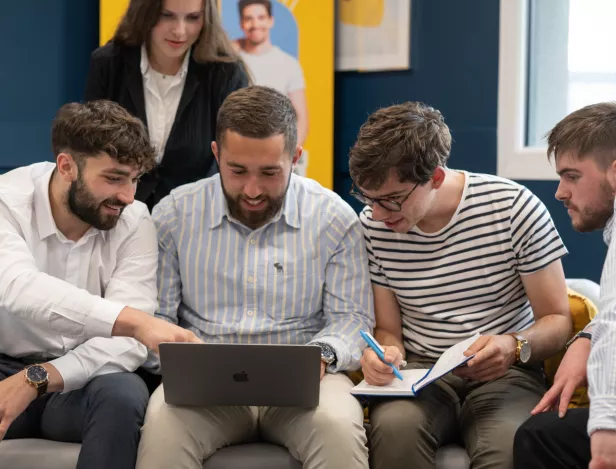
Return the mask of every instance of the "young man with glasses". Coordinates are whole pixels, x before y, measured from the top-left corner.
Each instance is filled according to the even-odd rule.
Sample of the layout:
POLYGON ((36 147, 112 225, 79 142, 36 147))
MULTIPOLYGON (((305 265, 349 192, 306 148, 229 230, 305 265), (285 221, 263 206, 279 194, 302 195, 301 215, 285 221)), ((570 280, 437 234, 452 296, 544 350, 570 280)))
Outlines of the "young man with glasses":
MULTIPOLYGON (((386 360, 399 366, 408 360, 407 368, 429 368, 446 349, 478 332, 482 335, 465 353, 474 356, 465 367, 450 373, 412 399, 381 400, 370 405, 371 468, 405 469, 411 461, 417 469, 434 467, 437 448, 453 441, 464 442, 474 467, 512 468, 512 441, 517 428, 524 422, 545 391, 541 362, 563 348, 572 329, 565 280, 560 259, 567 252, 544 205, 526 188, 504 178, 455 170, 445 167, 451 150, 451 135, 439 111, 419 103, 409 102, 376 111, 362 127, 350 155, 350 173, 356 185, 351 193, 366 205, 360 216, 367 245, 375 303, 376 324, 375 339, 384 346, 386 360)), ((360 362, 368 384, 385 385, 393 381, 393 371, 367 348, 360 362)))

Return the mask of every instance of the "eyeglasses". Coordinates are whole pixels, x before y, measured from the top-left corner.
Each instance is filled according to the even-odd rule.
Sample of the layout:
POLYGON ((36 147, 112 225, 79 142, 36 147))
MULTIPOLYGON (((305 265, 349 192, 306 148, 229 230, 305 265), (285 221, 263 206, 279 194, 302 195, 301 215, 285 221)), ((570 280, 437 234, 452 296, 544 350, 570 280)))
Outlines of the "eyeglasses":
POLYGON ((369 197, 360 191, 355 188, 355 184, 354 183, 350 191, 350 194, 363 204, 370 206, 372 206, 376 203, 385 209, 392 212, 400 212, 403 204, 406 201, 419 185, 419 182, 415 184, 415 185, 406 196, 403 197, 402 200, 398 201, 386 198, 373 198, 369 197))

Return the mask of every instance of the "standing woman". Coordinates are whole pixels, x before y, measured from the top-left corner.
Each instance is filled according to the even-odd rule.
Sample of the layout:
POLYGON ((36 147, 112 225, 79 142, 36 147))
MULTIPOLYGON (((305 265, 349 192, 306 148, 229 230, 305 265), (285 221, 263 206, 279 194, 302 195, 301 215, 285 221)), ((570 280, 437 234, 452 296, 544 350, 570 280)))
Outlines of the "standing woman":
POLYGON ((150 209, 175 187, 207 177, 217 172, 217 166, 210 145, 214 138, 218 109, 230 93, 249 84, 249 80, 242 62, 222 27, 215 0, 130 0, 130 4, 111 41, 93 52, 84 100, 108 99, 118 103, 146 123, 151 141, 156 149, 159 166, 142 177, 137 187, 136 198, 146 203, 150 209))

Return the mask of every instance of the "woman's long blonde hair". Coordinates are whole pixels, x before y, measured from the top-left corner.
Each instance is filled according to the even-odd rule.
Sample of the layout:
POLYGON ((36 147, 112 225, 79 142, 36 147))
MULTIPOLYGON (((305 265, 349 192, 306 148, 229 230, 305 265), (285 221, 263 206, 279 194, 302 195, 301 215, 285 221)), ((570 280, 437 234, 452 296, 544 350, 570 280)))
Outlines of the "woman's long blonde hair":
MULTIPOLYGON (((217 0, 203 0, 203 11, 204 17, 203 26, 199 37, 192 49, 192 55, 197 62, 242 62, 239 56, 223 28, 217 7, 217 0)), ((140 46, 145 43, 149 43, 151 31, 159 20, 163 6, 163 0, 130 0, 128 8, 115 32, 112 40, 116 43, 134 46, 140 46)))

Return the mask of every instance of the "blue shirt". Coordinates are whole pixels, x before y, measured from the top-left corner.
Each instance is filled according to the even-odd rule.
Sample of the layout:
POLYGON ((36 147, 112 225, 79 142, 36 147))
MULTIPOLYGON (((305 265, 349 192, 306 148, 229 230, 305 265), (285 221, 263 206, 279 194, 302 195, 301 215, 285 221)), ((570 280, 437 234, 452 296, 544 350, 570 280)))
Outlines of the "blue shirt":
POLYGON ((335 349, 338 361, 328 371, 358 368, 364 344, 358 330, 372 330, 374 323, 373 297, 369 279, 367 253, 359 220, 352 208, 337 195, 312 180, 293 175, 282 208, 270 222, 254 231, 231 217, 218 174, 210 178, 175 189, 154 208, 153 217, 159 237, 159 309, 157 316, 191 330, 207 342, 262 344, 306 344, 316 340, 327 343, 335 349))

